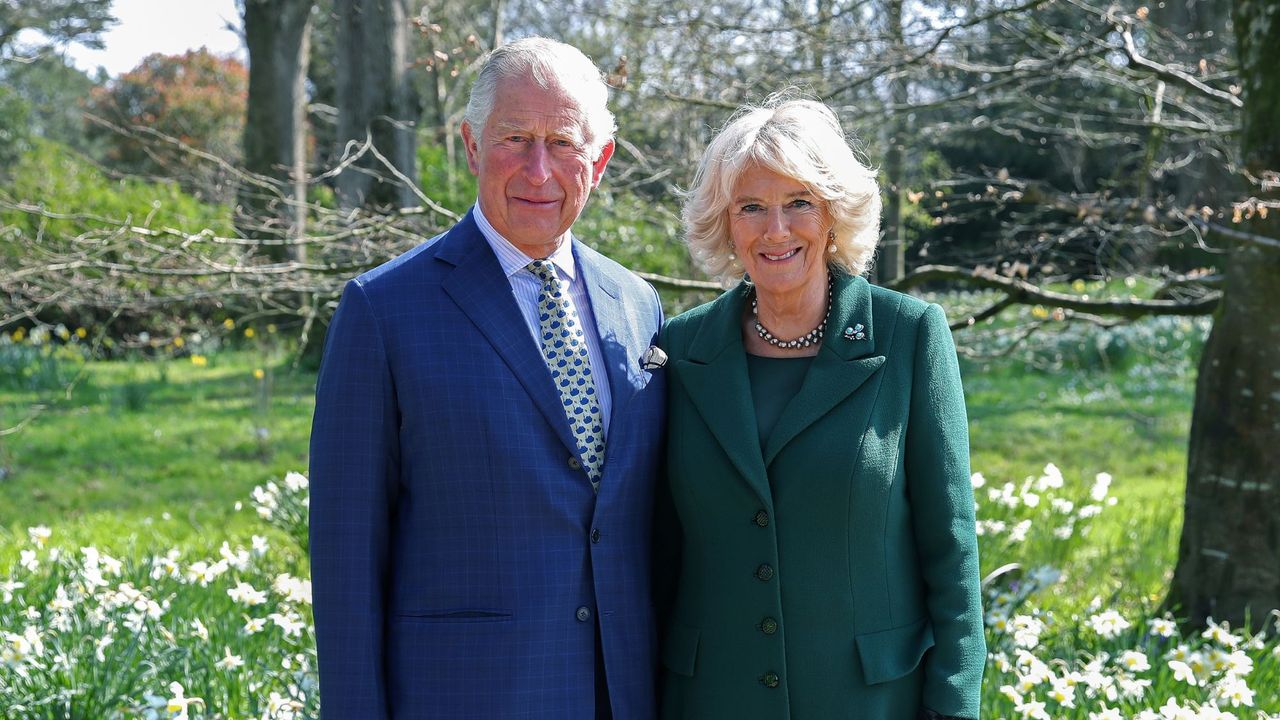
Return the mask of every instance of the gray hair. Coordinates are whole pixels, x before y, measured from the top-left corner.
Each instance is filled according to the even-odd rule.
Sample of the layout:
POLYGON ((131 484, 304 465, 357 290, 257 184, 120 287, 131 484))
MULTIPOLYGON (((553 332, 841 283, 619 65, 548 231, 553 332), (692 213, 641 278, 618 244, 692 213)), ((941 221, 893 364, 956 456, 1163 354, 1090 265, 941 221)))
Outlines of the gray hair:
POLYGON ((866 272, 878 243, 881 200, 875 172, 857 158, 833 111, 819 101, 792 99, 780 94, 772 96, 762 105, 741 107, 706 148, 691 188, 685 194, 683 213, 687 242, 695 265, 727 287, 741 279, 745 268, 733 254, 729 236, 727 211, 732 201, 734 187, 746 169, 756 165, 802 182, 813 195, 824 201, 833 224, 835 252, 828 252, 828 264, 855 276, 866 272))
POLYGON ((482 132, 494 103, 499 80, 531 76, 540 87, 549 88, 556 85, 578 101, 584 113, 584 130, 593 159, 613 137, 616 131, 615 119, 607 106, 608 88, 599 69, 586 55, 573 46, 543 37, 530 37, 498 47, 488 54, 472 87, 464 118, 476 133, 482 132))

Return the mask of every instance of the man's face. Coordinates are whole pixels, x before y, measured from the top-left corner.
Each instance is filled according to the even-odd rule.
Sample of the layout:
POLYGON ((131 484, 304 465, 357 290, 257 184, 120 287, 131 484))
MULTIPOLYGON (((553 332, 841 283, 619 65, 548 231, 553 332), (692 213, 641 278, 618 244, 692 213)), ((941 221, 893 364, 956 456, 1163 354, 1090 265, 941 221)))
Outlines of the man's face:
POLYGON ((495 101, 484 128, 479 132, 464 121, 461 130, 466 148, 469 167, 478 179, 478 199, 485 216, 498 232, 531 258, 545 258, 558 247, 586 204, 590 191, 598 185, 614 147, 611 140, 595 158, 589 151, 585 116, 576 99, 553 83, 551 88, 542 88, 530 76, 501 79, 496 86, 495 101))

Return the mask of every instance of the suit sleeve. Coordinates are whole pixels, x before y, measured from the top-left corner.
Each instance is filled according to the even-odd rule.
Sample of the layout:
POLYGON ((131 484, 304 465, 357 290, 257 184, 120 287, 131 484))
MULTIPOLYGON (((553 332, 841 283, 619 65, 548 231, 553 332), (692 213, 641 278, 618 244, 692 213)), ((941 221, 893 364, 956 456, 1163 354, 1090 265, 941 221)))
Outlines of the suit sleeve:
POLYGON ((940 306, 930 305, 923 314, 917 338, 905 461, 912 517, 926 595, 926 604, 935 637, 935 646, 926 657, 923 705, 932 710, 950 716, 978 718, 982 674, 986 659, 975 523, 975 508, 970 481, 968 423, 954 342, 940 306))
POLYGON ((393 381, 377 319, 363 287, 354 280, 348 284, 329 330, 318 382, 310 448, 310 548, 322 715, 327 720, 354 718, 383 719, 388 718, 384 661, 385 592, 388 562, 388 531, 399 467, 398 416, 393 381))

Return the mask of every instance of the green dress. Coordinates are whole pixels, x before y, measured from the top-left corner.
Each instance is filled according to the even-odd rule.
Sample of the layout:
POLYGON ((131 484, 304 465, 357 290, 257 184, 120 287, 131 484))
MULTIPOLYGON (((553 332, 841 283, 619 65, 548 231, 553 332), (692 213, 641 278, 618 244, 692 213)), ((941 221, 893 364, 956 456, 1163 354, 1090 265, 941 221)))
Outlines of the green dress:
POLYGON ((669 360, 668 473, 659 495, 655 533, 655 588, 662 627, 662 720, 913 720, 922 706, 955 717, 977 718, 985 656, 972 490, 969 481, 967 423, 954 346, 941 308, 848 276, 837 276, 826 339, 769 432, 760 434, 740 322, 750 287, 743 285, 667 323, 661 342, 669 360))

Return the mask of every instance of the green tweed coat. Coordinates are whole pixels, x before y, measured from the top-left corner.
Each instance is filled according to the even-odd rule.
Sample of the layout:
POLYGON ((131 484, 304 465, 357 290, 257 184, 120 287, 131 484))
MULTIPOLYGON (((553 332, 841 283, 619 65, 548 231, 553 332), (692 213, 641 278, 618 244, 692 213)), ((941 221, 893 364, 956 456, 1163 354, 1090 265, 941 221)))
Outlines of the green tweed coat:
POLYGON ((655 585, 664 626, 662 720, 913 720, 922 706, 947 715, 977 719, 985 655, 972 491, 969 480, 967 420, 953 340, 940 307, 870 285, 862 278, 837 275, 826 336, 797 396, 787 405, 764 449, 759 444, 739 321, 750 287, 744 284, 666 324, 662 342, 669 360, 668 482, 657 504, 655 585))

